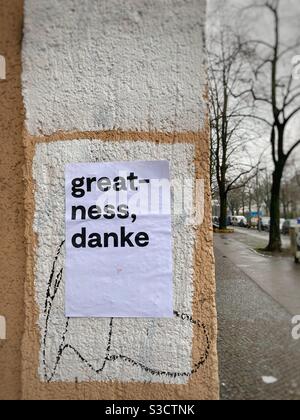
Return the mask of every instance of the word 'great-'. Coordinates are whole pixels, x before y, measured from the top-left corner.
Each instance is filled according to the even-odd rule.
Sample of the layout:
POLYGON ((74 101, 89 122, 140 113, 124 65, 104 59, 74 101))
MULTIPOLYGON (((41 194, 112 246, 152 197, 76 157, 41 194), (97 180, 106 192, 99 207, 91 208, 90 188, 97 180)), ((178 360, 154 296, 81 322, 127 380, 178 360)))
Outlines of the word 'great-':
POLYGON ((91 191, 96 188, 101 192, 106 192, 112 189, 117 192, 120 191, 138 191, 138 184, 149 184, 150 180, 148 179, 140 179, 136 176, 134 172, 130 172, 127 177, 117 176, 112 180, 107 177, 101 177, 98 179, 95 177, 84 177, 74 178, 72 181, 72 196, 76 198, 80 198, 84 197, 85 193, 91 191))

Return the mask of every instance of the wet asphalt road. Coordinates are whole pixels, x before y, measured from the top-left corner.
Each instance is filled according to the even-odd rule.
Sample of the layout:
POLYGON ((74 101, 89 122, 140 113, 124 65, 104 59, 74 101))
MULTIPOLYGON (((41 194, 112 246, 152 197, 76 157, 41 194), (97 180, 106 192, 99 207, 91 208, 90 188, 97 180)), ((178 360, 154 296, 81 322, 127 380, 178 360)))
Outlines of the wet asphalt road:
POLYGON ((292 337, 292 313, 285 308, 266 292, 249 276, 228 257, 228 253, 224 241, 215 240, 218 324, 219 333, 218 344, 221 400, 244 400, 265 399, 269 400, 284 399, 300 400, 300 340, 296 341, 292 337), (264 383, 263 377, 271 378, 276 383, 270 384, 264 383))

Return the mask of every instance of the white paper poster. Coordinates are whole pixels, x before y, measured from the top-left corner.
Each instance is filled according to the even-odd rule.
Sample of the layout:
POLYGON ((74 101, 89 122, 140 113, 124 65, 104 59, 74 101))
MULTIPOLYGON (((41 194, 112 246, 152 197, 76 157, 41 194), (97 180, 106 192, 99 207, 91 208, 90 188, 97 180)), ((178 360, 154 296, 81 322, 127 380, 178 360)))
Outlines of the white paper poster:
POLYGON ((172 282, 171 219, 169 161, 126 161, 108 163, 77 163, 67 165, 65 173, 66 203, 66 303, 65 313, 67 317, 173 317, 172 282))

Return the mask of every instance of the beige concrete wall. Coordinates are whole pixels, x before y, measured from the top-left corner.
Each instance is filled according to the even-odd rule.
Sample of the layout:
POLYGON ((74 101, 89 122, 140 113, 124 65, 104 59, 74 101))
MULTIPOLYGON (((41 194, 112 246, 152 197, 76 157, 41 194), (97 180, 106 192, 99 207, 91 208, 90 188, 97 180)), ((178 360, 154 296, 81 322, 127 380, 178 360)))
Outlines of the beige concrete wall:
MULTIPOLYGON (((191 133, 171 135, 159 133, 131 133, 121 132, 89 133, 92 142, 102 141, 106 142, 115 141, 147 142, 173 145, 177 143, 191 144, 195 146, 196 177, 205 180, 205 218, 203 224, 196 229, 196 235, 193 253, 193 279, 194 289, 192 305, 193 309, 191 316, 197 323, 193 326, 192 365, 193 372, 187 376, 187 381, 182 384, 171 384, 166 381, 158 384, 155 379, 150 383, 121 381, 115 380, 101 380, 101 374, 98 380, 82 381, 78 382, 75 376, 80 375, 80 359, 71 354, 66 354, 66 359, 60 361, 62 365, 62 372, 58 372, 57 378, 46 381, 42 378, 41 361, 41 351, 44 327, 40 321, 41 328, 37 327, 42 309, 38 304, 38 300, 35 295, 37 284, 35 269, 37 260, 38 234, 31 230, 27 230, 28 254, 28 266, 26 290, 27 313, 25 337, 23 351, 23 397, 27 399, 38 398, 65 399, 87 399, 91 398, 112 399, 216 399, 218 395, 218 380, 216 342, 216 318, 214 294, 215 290, 214 281, 212 242, 212 235, 210 223, 210 204, 208 150, 208 131, 206 127, 201 133, 191 133), (74 375, 74 381, 59 379, 67 371, 74 375)), ((77 140, 86 138, 88 133, 79 133, 62 133, 48 137, 35 137, 27 136, 26 142, 27 173, 26 177, 29 188, 26 196, 27 220, 30 227, 34 224, 36 205, 34 195, 36 184, 32 174, 32 166, 37 146, 44 144, 57 144, 61 145, 61 141, 73 142, 75 149, 77 140)), ((49 258, 51 265, 56 254, 59 237, 52 233, 57 239, 50 248, 51 252, 49 258)), ((61 327, 55 324, 51 334, 52 341, 57 334, 62 334, 61 327)), ((84 354, 88 354, 88 348, 84 342, 83 347, 84 354)), ((124 333, 135 333, 126 327, 124 333)), ((85 374, 89 375, 89 368, 85 368, 85 374)), ((93 334, 93 330, 89 330, 89 337, 93 334)), ((79 331, 79 339, 84 337, 79 331)), ((44 276, 45 284, 48 276, 44 276)), ((76 339, 76 331, 72 330, 76 339)), ((68 337, 69 341, 75 337, 68 337)), ((98 364, 102 361, 100 357, 98 364)), ((179 356, 174 354, 174 358, 179 356)))
POLYGON ((24 154, 22 140, 23 118, 23 111, 21 91, 21 57, 22 21, 23 16, 22 9, 22 1, 18 0, 5 1, 0 0, 0 54, 6 59, 6 80, 0 80, 0 189, 1 193, 0 206, 0 309, 0 315, 6 317, 7 337, 5 341, 0 340, 0 399, 16 399, 21 397, 21 342, 24 319, 24 291, 25 267, 24 216, 24 192, 25 188, 23 178, 24 154))
MULTIPOLYGON (((19 38, 21 33, 21 2, 13 2, 5 6, 7 14, 15 17, 13 34, 7 41, 12 47, 17 64, 15 68, 16 93, 7 96, 6 104, 11 99, 11 113, 19 123, 10 125, 7 119, 3 130, 15 143, 15 147, 5 146, 11 155, 2 171, 15 189, 8 192, 16 217, 10 236, 11 248, 1 247, 1 258, 14 260, 14 269, 7 265, 0 286, 5 288, 3 310, 8 317, 16 301, 20 313, 11 317, 10 331, 16 335, 15 342, 0 344, 1 371, 7 358, 20 367, 22 357, 22 398, 27 399, 177 399, 217 399, 218 395, 214 266, 210 209, 209 168, 209 137, 207 121, 205 92, 206 84, 204 45, 205 0, 168 0, 86 1, 56 0, 52 2, 25 0, 25 20, 22 50, 22 92, 26 113, 23 137, 21 132, 23 117, 20 98, 19 38), (173 227, 174 253, 174 308, 180 315, 166 322, 129 320, 121 320, 116 336, 119 343, 126 334, 137 337, 136 367, 121 363, 96 375, 91 371, 89 355, 102 344, 101 337, 106 333, 105 320, 72 320, 70 329, 64 333, 63 292, 55 302, 51 316, 45 324, 44 301, 51 272, 64 267, 64 248, 58 248, 64 237, 64 214, 61 205, 64 193, 62 176, 64 164, 68 162, 117 160, 124 155, 127 159, 162 158, 171 160, 172 176, 188 174, 204 181, 204 221, 200 225, 186 226, 180 222, 173 227), (141 328, 140 321, 166 337, 166 344, 172 342, 173 352, 166 363, 162 350, 150 353, 148 370, 141 369, 145 351, 143 337, 135 333, 141 328), (23 163, 21 137, 25 147, 25 179, 16 176, 23 163), (62 335, 65 342, 76 346, 77 352, 60 351, 62 335), (9 277, 14 277, 14 299, 7 290, 9 277), (20 341, 24 307, 25 317, 22 353, 20 358, 20 341), (26 270, 24 266, 24 229, 26 241, 26 270), (24 186, 25 190, 25 217, 22 208, 24 186), (25 279, 25 305, 22 303, 25 279), (15 346, 14 358, 10 346, 15 346), (167 376, 168 366, 173 373, 167 376), (17 232, 19 240, 13 238, 17 232), (12 162, 13 172, 8 162, 12 162)), ((17 398, 20 394, 20 369, 11 374, 15 386, 0 388, 3 395, 17 398)), ((101 355, 92 354, 94 366, 101 364, 101 355)))

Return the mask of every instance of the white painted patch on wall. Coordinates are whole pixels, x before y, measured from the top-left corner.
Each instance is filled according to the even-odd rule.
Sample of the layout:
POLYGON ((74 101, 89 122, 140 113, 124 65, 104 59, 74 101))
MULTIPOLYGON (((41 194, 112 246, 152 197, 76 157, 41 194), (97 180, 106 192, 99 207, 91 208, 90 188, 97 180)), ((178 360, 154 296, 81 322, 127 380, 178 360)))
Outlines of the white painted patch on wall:
POLYGON ((6 340, 6 320, 4 316, 0 315, 0 340, 6 340))
MULTIPOLYGON (((33 176, 36 184, 34 229, 38 236, 38 246, 36 252, 35 284, 37 301, 40 311, 39 325, 41 332, 40 366, 39 373, 43 381, 85 381, 96 380, 143 381, 181 384, 186 383, 193 368, 192 353, 193 324, 177 317, 171 319, 72 319, 68 322, 64 315, 64 265, 64 247, 57 251, 65 236, 64 213, 64 165, 73 162, 85 162, 166 159, 170 161, 171 179, 182 178, 195 179, 194 156, 195 158, 194 144, 156 144, 152 142, 105 142, 97 140, 74 140, 70 141, 37 144, 33 165, 33 176)), ((173 217, 172 226, 173 235, 174 283, 173 303, 174 309, 180 313, 192 314, 195 231, 193 227, 185 224, 183 216, 173 217)))
POLYGON ((6 78, 6 61, 4 56, 0 55, 0 80, 5 80, 6 78))
POLYGON ((27 129, 32 135, 49 134, 58 131, 89 131, 118 129, 143 131, 156 130, 165 132, 182 131, 197 131, 203 128, 206 111, 205 101, 202 96, 206 85, 204 42, 203 38, 206 0, 53 0, 25 0, 24 38, 22 51, 23 71, 22 77, 27 129))

